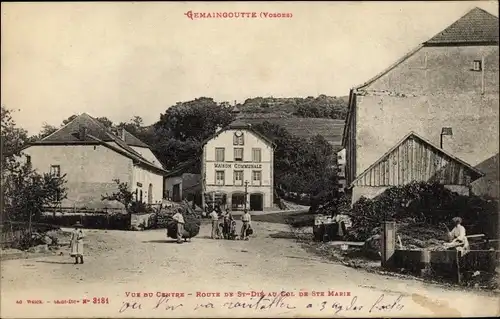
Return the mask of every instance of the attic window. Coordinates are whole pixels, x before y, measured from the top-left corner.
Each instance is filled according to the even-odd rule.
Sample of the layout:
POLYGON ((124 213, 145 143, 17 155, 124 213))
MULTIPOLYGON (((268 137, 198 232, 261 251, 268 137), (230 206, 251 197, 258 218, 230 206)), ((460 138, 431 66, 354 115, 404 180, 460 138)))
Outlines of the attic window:
POLYGON ((473 62, 473 66, 472 70, 475 71, 482 71, 482 61, 480 60, 474 60, 473 62))

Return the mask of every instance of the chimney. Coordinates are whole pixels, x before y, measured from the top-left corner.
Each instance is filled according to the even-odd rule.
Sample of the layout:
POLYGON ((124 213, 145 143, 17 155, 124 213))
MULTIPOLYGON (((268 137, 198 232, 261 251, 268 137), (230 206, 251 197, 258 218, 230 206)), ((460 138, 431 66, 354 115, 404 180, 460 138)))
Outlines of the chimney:
POLYGON ((125 140, 125 129, 122 128, 121 131, 121 138, 124 142, 125 140))
POLYGON ((87 128, 85 126, 81 125, 80 124, 79 131, 79 139, 83 141, 86 140, 87 128))

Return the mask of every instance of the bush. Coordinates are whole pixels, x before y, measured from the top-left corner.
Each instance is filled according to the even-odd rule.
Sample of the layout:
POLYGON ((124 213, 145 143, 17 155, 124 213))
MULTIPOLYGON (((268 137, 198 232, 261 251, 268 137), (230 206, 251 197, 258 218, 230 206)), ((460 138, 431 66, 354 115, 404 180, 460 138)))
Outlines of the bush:
POLYGON ((443 223, 449 223, 452 218, 457 216, 463 218, 463 225, 470 225, 469 231, 485 233, 491 237, 496 235, 488 227, 492 215, 498 212, 498 203, 494 201, 489 201, 476 196, 463 196, 446 189, 443 185, 436 183, 413 182, 407 185, 389 188, 380 195, 373 199, 362 198, 353 205, 350 213, 353 224, 351 235, 353 240, 365 240, 373 234, 375 228, 384 220, 411 220, 413 224, 436 225, 443 223))
POLYGON ((72 227, 76 222, 80 222, 85 228, 98 229, 108 229, 127 230, 130 228, 131 218, 131 214, 115 213, 94 213, 90 214, 75 215, 77 214, 53 216, 51 215, 42 216, 42 220, 47 223, 68 227, 72 227))

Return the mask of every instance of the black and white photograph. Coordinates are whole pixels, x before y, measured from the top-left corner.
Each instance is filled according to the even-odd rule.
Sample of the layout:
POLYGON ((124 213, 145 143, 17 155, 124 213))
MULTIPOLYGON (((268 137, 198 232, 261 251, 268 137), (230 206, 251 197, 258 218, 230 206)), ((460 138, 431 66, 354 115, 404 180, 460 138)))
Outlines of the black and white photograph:
POLYGON ((499 110, 499 1, 222 1, 104 2, 1 2, 1 93, 0 318, 301 318, 500 317, 499 110))

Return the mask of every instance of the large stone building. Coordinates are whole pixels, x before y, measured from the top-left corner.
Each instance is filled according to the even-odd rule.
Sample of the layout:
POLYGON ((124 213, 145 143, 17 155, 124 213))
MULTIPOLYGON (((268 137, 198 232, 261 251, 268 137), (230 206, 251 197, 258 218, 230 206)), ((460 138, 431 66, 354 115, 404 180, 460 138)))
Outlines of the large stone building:
MULTIPOLYGON (((348 114, 343 136, 343 145, 347 152, 346 174, 348 186, 353 193, 353 202, 362 195, 375 196, 363 192, 364 187, 352 184, 363 174, 392 149, 398 148, 398 142, 413 132, 429 151, 427 155, 438 154, 437 158, 446 157, 445 162, 457 162, 452 157, 467 165, 482 167, 482 164, 498 157, 499 147, 499 35, 498 18, 479 8, 475 8, 444 30, 403 57, 393 65, 365 83, 352 89, 350 93, 348 114), (443 149, 447 155, 428 145, 433 145, 443 149)), ((498 165, 495 173, 486 175, 469 185, 474 192, 483 195, 498 196, 498 165)), ((413 167, 409 163, 408 157, 402 171, 410 178, 399 179, 397 183, 405 183, 411 180, 413 167)), ((379 179, 377 186, 385 186, 384 182, 379 179)), ((425 160, 420 157, 415 160, 425 160)))
POLYGON ((51 173, 57 176, 65 175, 67 192, 67 198, 62 200, 60 204, 62 209, 86 208, 100 209, 106 207, 106 203, 102 201, 101 196, 115 192, 118 188, 115 179, 126 182, 130 191, 135 194, 136 200, 151 204, 160 202, 163 197, 163 176, 167 173, 158 160, 147 145, 125 130, 112 132, 106 128, 99 121, 84 113, 80 115, 63 127, 45 138, 30 145, 21 151, 31 163, 32 167, 42 173, 51 173))
POLYGON ((221 130, 203 144, 202 171, 202 179, 203 205, 209 204, 211 201, 218 200, 225 206, 233 210, 241 210, 245 208, 255 211, 259 211, 271 209, 274 201, 273 168, 274 145, 272 141, 255 130, 249 125, 233 125, 221 130))

